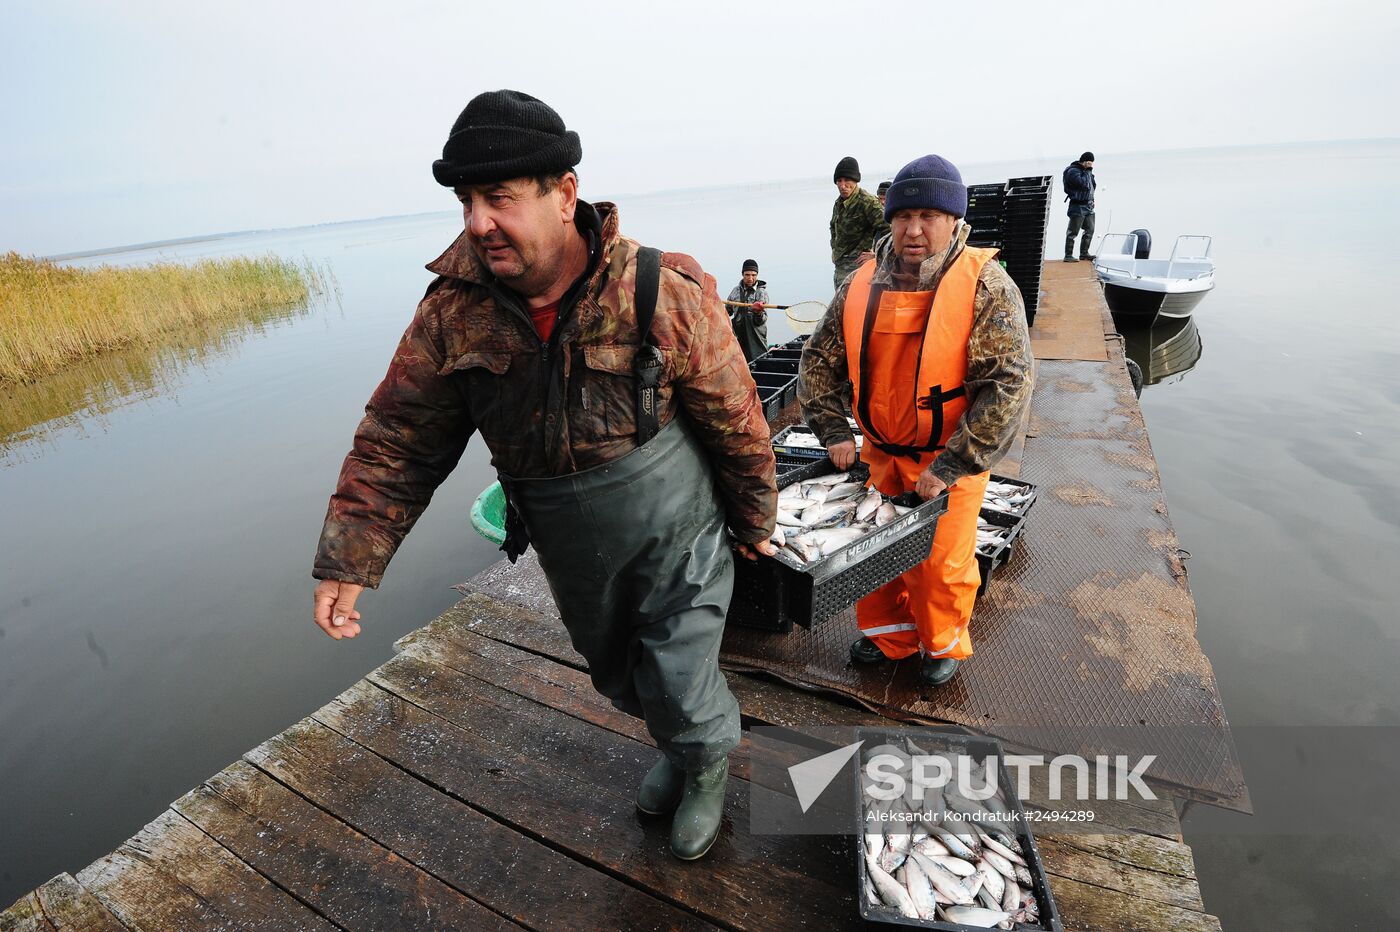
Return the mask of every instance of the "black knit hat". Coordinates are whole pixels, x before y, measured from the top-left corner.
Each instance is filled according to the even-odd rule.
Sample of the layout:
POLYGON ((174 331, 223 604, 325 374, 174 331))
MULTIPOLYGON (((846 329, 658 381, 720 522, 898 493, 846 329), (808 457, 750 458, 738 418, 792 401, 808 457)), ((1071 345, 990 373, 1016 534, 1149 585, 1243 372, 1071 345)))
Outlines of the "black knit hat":
POLYGON ((754 271, 756 274, 759 270, 758 263, 753 259, 746 259, 742 264, 741 272, 754 271))
POLYGON ((833 182, 843 178, 848 178, 857 182, 861 181, 861 176, 857 160, 853 156, 842 157, 835 168, 833 182))
POLYGON ((443 149, 443 157, 433 163, 433 174, 438 183, 448 187, 492 182, 564 171, 573 168, 581 159, 581 144, 577 133, 566 129, 561 117, 545 103, 527 94, 511 89, 481 93, 469 102, 454 123, 443 149))
POLYGON ((876 194, 881 195, 886 193, 892 184, 892 182, 888 180, 878 183, 876 194))
POLYGON ((1094 153, 1090 151, 1086 151, 1081 154, 1079 161, 1084 162, 1091 162, 1095 160, 1094 153))

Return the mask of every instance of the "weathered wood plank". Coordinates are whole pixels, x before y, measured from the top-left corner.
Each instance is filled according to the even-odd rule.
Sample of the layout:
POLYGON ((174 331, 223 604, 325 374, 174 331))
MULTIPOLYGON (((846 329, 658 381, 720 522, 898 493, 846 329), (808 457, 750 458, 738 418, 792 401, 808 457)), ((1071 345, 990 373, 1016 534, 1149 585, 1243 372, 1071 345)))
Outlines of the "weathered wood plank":
MULTIPOLYGON (((402 649, 423 641, 460 640, 462 632, 500 642, 525 653, 585 670, 559 621, 479 593, 472 593, 430 625, 398 641, 402 649)), ((899 723, 873 712, 851 708, 811 692, 731 673, 727 676, 745 715, 754 722, 792 726, 862 725, 872 727, 899 727, 899 723)), ((1123 832, 1145 832, 1180 841, 1180 825, 1169 799, 1125 801, 1107 800, 1094 804, 1099 823, 1123 832)), ((1031 793, 1023 802, 1032 807, 1044 809, 1061 808, 1050 800, 1047 768, 1032 769, 1031 793)))
MULTIPOLYGON (((449 670, 439 670, 427 681, 402 683, 397 687, 433 712, 369 684, 360 684, 315 714, 314 718, 477 808, 552 845, 716 923, 742 929, 855 928, 858 915, 846 876, 850 863, 843 843, 823 837, 751 836, 742 827, 748 824, 747 796, 732 782, 726 802, 726 826, 712 856, 699 865, 685 865, 668 854, 666 821, 639 820, 631 796, 655 756, 646 746, 598 728, 585 728, 592 744, 581 745, 576 734, 567 739, 577 753, 563 757, 548 749, 554 731, 571 732, 577 721, 537 705, 514 718, 477 701, 473 682, 449 670)), ((408 667, 381 667, 385 683, 407 674, 408 667)))
POLYGON ((248 753, 245 758, 353 827, 482 903, 532 929, 615 928, 621 930, 692 930, 713 927, 699 919, 578 862, 490 818, 462 802, 440 792, 328 728, 307 719, 248 753))
POLYGON ((245 762, 236 762, 175 802, 172 807, 260 873, 345 929, 432 929, 436 928, 517 929, 515 925, 340 822, 245 762))
POLYGON ((1047 873, 1088 883, 1189 910, 1204 911, 1199 889, 1194 879, 1135 867, 1070 846, 1049 838, 1038 839, 1038 846, 1047 873))
POLYGON ((54 932, 58 928, 49 921, 40 902, 36 891, 31 891, 20 898, 0 914, 0 932, 54 932))
MULTIPOLYGON (((63 872, 32 892, 44 917, 52 928, 59 930, 71 929, 92 930, 96 932, 116 932, 127 929, 121 922, 71 875, 63 872)), ((4 922, 0 919, 0 929, 5 929, 4 922)))
POLYGON ((1052 879, 1051 888, 1066 930, 1082 930, 1086 932, 1164 932, 1220 932, 1220 922, 1214 916, 1062 877, 1052 879))
MULTIPOLYGON (((452 635, 419 640, 405 646, 401 653, 453 669, 489 685, 549 707, 578 719, 651 746, 656 746, 643 721, 621 712, 594 689, 586 673, 467 631, 460 631, 452 635)), ((751 775, 749 738, 745 735, 730 757, 730 774, 738 779, 748 780, 751 775)))
POLYGON ((1135 868, 1168 874, 1192 880, 1196 879, 1194 860, 1189 845, 1150 835, 1120 834, 1090 834, 1066 833, 1045 835, 1063 846, 1070 847, 1135 868))
POLYGON ((334 927, 297 900, 278 889, 174 811, 168 809, 119 848, 81 871, 75 878, 125 925, 135 930, 183 932, 191 930, 309 929, 330 931, 334 927))

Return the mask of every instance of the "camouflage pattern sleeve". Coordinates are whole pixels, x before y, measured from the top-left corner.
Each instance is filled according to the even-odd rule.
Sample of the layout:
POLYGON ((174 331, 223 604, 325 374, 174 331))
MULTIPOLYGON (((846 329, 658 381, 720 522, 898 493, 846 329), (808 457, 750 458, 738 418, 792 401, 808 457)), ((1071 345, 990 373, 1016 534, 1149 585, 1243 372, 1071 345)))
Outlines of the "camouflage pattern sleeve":
POLYGON ((972 332, 969 339, 966 384, 968 407, 954 432, 932 466, 933 473, 949 485, 963 476, 987 471, 1006 454, 1014 440, 1025 408, 1029 405, 1032 391, 1032 357, 1023 301, 1019 289, 995 259, 984 266, 977 285, 972 332))
POLYGON ((841 286, 813 333, 804 345, 799 367, 798 398, 803 419, 825 446, 854 440, 847 418, 851 393, 842 319, 850 278, 841 286))
POLYGON ((436 488, 452 472, 475 428, 459 388, 438 373, 445 361, 430 332, 434 326, 420 308, 396 350, 387 373, 371 397, 330 501, 314 563, 313 577, 353 582, 376 589, 392 556, 428 504, 436 488))
POLYGON ((880 239, 891 232, 890 224, 885 220, 883 207, 876 196, 871 195, 866 206, 867 220, 871 233, 869 237, 869 250, 874 251, 875 245, 880 239))
POLYGON ((724 505, 728 527, 739 541, 750 544, 770 538, 776 523, 776 468, 767 425, 745 357, 729 324, 727 315, 709 276, 703 288, 677 274, 663 274, 663 288, 682 288, 690 292, 689 300, 682 298, 668 302, 682 319, 674 321, 675 370, 672 383, 675 395, 709 455, 724 505))

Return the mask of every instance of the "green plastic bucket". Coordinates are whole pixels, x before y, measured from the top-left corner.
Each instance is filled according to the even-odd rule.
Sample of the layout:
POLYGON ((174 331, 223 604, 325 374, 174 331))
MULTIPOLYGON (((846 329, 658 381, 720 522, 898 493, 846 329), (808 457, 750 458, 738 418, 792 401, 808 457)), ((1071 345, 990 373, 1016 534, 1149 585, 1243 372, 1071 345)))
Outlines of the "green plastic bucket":
POLYGON ((493 482, 476 497, 471 509, 471 521, 475 530, 492 543, 501 544, 505 539, 505 499, 504 492, 499 482, 493 482))

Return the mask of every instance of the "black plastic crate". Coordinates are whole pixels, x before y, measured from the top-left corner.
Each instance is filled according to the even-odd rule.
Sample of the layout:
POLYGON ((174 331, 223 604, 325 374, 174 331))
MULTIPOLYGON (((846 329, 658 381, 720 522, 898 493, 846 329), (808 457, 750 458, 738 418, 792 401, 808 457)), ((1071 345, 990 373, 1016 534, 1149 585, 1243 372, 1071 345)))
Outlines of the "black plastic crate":
POLYGON ((784 396, 784 389, 780 387, 766 387, 759 385, 757 389, 760 403, 766 420, 771 422, 777 418, 785 407, 784 396))
POLYGON ((799 350, 804 346, 810 335, 805 334, 797 336, 783 345, 782 348, 799 350))
POLYGON ((804 456, 800 457, 790 455, 775 451, 776 473, 780 481, 790 473, 799 469, 807 469, 812 466, 814 459, 822 459, 804 456))
MULTIPOLYGON (((777 631, 789 630, 793 623, 808 628, 834 616, 929 557, 938 519, 948 509, 946 492, 815 563, 803 564, 785 550, 770 558, 736 561, 736 593, 745 592, 745 598, 731 600, 729 623, 777 631)), ((810 473, 798 469, 779 478, 778 488, 834 471, 829 459, 814 460, 810 473)))
MULTIPOLYGON (((1014 826, 998 825, 1000 829, 1017 837, 1032 880, 1031 890, 1037 901, 1039 916, 1034 926, 1019 925, 1015 928, 1036 929, 1063 932, 1063 926, 1050 889, 1049 881, 1023 806, 1005 765, 1005 754, 998 740, 977 735, 920 729, 914 740, 922 751, 935 755, 963 754, 985 765, 991 756, 997 759, 998 785, 1005 807, 1017 816, 1014 826)), ((854 737, 861 743, 862 752, 853 756, 851 765, 854 771, 855 829, 852 838, 856 871, 856 898, 862 919, 870 926, 895 926, 951 932, 979 932, 977 927, 938 920, 910 919, 885 906, 872 906, 866 892, 868 881, 864 861, 863 838, 865 829, 861 771, 866 759, 863 750, 889 744, 899 746, 902 736, 880 729, 858 728, 854 737)))
POLYGON ((755 358, 749 365, 751 373, 763 372, 795 376, 798 372, 800 360, 795 358, 773 357, 769 354, 755 358))
POLYGON ((767 388, 775 388, 779 390, 782 399, 779 407, 784 407, 792 402, 796 396, 796 375, 792 374, 756 371, 751 373, 755 383, 760 389, 767 388))
MULTIPOLYGON (((786 427, 771 439, 772 446, 775 452, 789 457, 800 458, 810 461, 814 459, 824 459, 827 455, 825 448, 821 446, 810 447, 791 443, 790 438, 795 434, 805 434, 815 437, 814 433, 808 428, 799 424, 786 427)), ((862 436, 859 428, 852 428, 853 435, 859 440, 862 436)))
POLYGON ((980 581, 977 592, 978 598, 983 595, 995 571, 1011 557, 1015 543, 1024 528, 1024 516, 1017 516, 984 508, 978 513, 987 523, 1010 529, 1007 537, 994 548, 984 550, 979 547, 976 552, 976 558, 979 565, 980 581))

